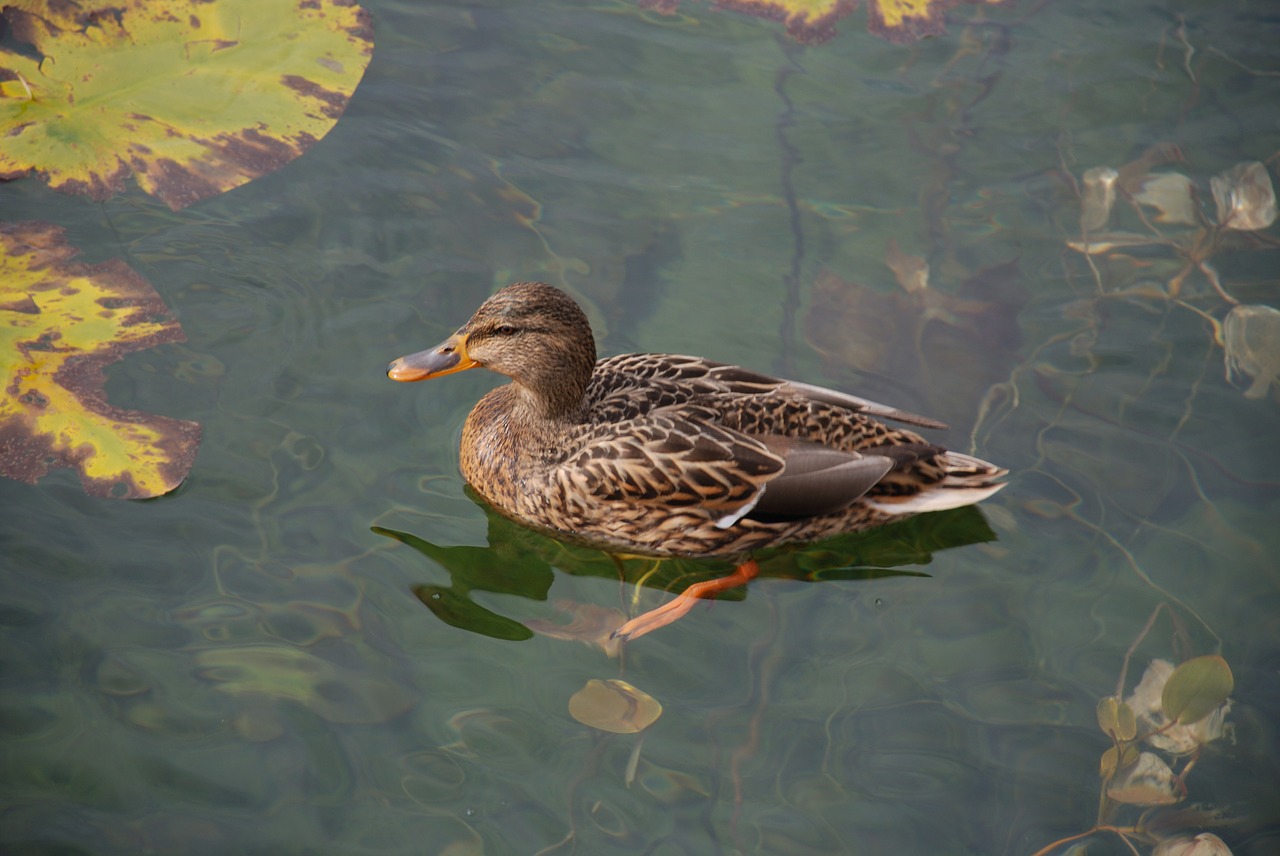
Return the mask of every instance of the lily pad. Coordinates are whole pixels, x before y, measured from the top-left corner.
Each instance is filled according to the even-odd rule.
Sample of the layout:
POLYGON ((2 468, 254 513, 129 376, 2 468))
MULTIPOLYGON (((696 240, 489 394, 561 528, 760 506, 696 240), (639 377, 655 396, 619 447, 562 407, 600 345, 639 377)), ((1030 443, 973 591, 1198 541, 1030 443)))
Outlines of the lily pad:
POLYGON ((588 726, 613 733, 637 733, 652 724, 661 715, 662 706, 656 699, 624 681, 616 679, 601 680, 592 679, 569 699, 569 714, 577 721, 588 726))
POLYGON ((4 20, 14 40, 29 47, 28 51, 0 50, 0 178, 10 179, 36 171, 54 188, 102 200, 121 190, 128 175, 175 210, 274 171, 300 155, 333 127, 366 69, 372 50, 372 28, 366 12, 348 0, 297 0, 272 4, 251 0, 123 0, 75 4, 26 1, 4 5, 4 20))
POLYGON ((151 286, 119 259, 93 265, 72 261, 77 251, 65 244, 62 229, 45 223, 0 224, 0 353, 3 357, 3 392, 0 396, 0 474, 33 484, 52 467, 77 468, 86 492, 97 497, 150 498, 171 491, 188 475, 201 437, 198 423, 113 407, 105 401, 103 368, 130 352, 184 339, 181 329, 151 286))
MULTIPOLYGON (((715 7, 784 23, 789 35, 801 44, 819 44, 830 40, 836 33, 835 24, 853 12, 857 4, 851 0, 717 0, 715 7)), ((868 30, 890 42, 906 43, 945 32, 945 11, 962 0, 867 0, 868 30)), ((666 14, 674 14, 681 4, 680 0, 640 0, 640 6, 666 14)), ((964 0, 963 2, 997 4, 1004 0, 964 0)))

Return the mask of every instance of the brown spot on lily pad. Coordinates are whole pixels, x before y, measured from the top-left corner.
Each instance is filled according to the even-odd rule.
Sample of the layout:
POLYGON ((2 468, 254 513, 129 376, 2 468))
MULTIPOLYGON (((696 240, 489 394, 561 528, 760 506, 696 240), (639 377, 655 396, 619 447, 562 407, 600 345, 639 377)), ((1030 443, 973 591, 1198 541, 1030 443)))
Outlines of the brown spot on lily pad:
MULTIPOLYGON (((836 33, 836 23, 851 14, 858 5, 855 0, 738 0, 717 0, 713 6, 784 24, 789 35, 799 43, 813 45, 829 41, 836 33)), ((868 0, 868 30, 890 42, 906 43, 945 32, 945 11, 962 0, 868 0)), ((665 14, 674 14, 681 4, 681 0, 639 0, 639 6, 665 14)), ((963 2, 997 4, 1003 0, 964 0, 963 2)))
POLYGON ((77 251, 64 244, 62 230, 46 223, 0 224, 0 349, 9 354, 0 405, 0 474, 32 484, 56 467, 76 468, 89 495, 118 498, 147 498, 167 493, 181 483, 193 464, 200 437, 200 426, 194 422, 115 407, 105 400, 103 368, 134 351, 184 339, 182 332, 153 288, 119 259, 92 266, 71 260, 77 251))
POLYGON ((48 4, 35 12, 13 5, 3 7, 3 23, 23 49, 6 53, 6 70, 24 81, 31 94, 15 109, 0 112, 0 135, 7 139, 0 151, 0 180, 36 173, 57 189, 102 200, 123 189, 126 177, 133 175, 143 190, 158 196, 175 209, 233 188, 285 165, 333 127, 366 69, 372 50, 372 29, 367 14, 356 3, 333 0, 263 4, 257 0, 120 0, 97 7, 90 1, 77 4, 48 4))

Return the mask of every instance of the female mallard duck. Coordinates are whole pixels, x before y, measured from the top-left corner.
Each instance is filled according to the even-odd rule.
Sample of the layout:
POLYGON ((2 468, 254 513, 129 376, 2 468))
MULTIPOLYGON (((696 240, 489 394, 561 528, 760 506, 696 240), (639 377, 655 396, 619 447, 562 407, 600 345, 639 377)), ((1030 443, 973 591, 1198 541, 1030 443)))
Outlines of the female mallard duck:
MULTIPOLYGON (((662 354, 629 354, 597 360, 594 338, 585 314, 566 293, 543 283, 519 282, 489 297, 464 326, 437 347, 394 360, 387 375, 398 382, 422 380, 481 366, 513 380, 485 395, 467 417, 460 442, 463 477, 497 509, 524 523, 594 541, 624 551, 658 555, 741 556, 770 544, 818 539, 884 524, 905 516, 973 504, 1000 490, 1006 469, 933 445, 912 431, 883 425, 879 418, 930 428, 944 428, 941 423, 833 390, 772 377, 697 357, 662 354)), ((627 622, 614 635, 633 638, 677 619, 701 597, 748 581, 759 569, 748 559, 729 578, 694 585, 669 604, 627 622)))

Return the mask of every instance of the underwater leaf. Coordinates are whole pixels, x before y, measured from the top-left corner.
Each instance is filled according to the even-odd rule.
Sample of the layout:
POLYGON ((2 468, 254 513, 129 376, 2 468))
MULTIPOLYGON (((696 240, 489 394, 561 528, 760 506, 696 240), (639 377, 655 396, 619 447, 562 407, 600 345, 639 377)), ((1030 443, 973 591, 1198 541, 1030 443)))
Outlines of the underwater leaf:
POLYGON ((1139 204, 1156 209, 1156 221, 1171 224, 1197 225, 1199 221, 1193 195, 1193 183, 1190 178, 1179 173, 1157 173, 1145 178, 1133 196, 1134 200, 1139 204))
POLYGON ((570 715, 579 722, 594 728, 615 733, 637 733, 652 724, 662 714, 662 706, 656 699, 624 681, 615 679, 602 680, 592 679, 570 698, 568 705, 570 715))
POLYGON ((1134 764, 1119 769, 1107 786, 1106 793, 1109 798, 1121 803, 1150 806, 1171 804, 1178 801, 1174 774, 1165 761, 1151 752, 1142 752, 1134 764))
POLYGON ((1167 839, 1159 843, 1152 852, 1150 856, 1232 856, 1232 852, 1222 839, 1211 833, 1205 832, 1198 835, 1193 838, 1183 836, 1167 839))
POLYGON ((11 38, 29 48, 21 51, 0 48, 0 78, 6 82, 0 102, 0 178, 10 179, 36 171, 54 188, 102 200, 123 189, 125 178, 132 173, 143 190, 162 199, 175 210, 278 169, 305 151, 333 127, 363 74, 372 53, 372 28, 366 13, 350 0, 293 0, 269 4, 254 0, 118 0, 79 4, 26 1, 3 6, 11 38))
POLYGON ((541 635, 568 641, 576 641, 600 649, 610 657, 617 657, 623 640, 613 637, 613 632, 626 623, 627 617, 621 610, 587 603, 579 603, 562 599, 553 603, 557 610, 572 619, 567 623, 559 623, 545 620, 533 619, 523 622, 527 628, 541 635))
POLYGON ((1126 703, 1114 696, 1109 696, 1100 700, 1097 709, 1097 718, 1102 731, 1117 740, 1122 741, 1132 740, 1136 735, 1136 720, 1133 710, 1126 703))
POLYGON ((1226 373, 1229 382, 1234 382, 1237 375, 1251 377, 1254 381, 1244 393, 1247 398, 1255 399, 1265 397, 1273 381, 1280 381, 1280 310, 1264 305, 1237 305, 1225 318, 1223 327, 1226 373))
POLYGON ((1127 744, 1121 747, 1113 746, 1104 752, 1100 760, 1100 777, 1105 780, 1113 776, 1118 769, 1127 769, 1138 762, 1140 752, 1134 744, 1127 744))
POLYGON ((197 423, 113 407, 105 401, 103 368, 133 351, 184 339, 182 331, 152 287, 119 259, 91 266, 72 260, 77 251, 64 243, 62 229, 46 223, 0 224, 0 352, 3 356, 3 393, 0 397, 0 474, 33 484, 52 467, 76 467, 86 492, 95 496, 126 498, 155 497, 173 490, 189 473, 200 441, 200 427, 197 423))
POLYGON ((1070 241, 1066 243, 1069 248, 1081 253, 1095 255, 1107 253, 1120 248, 1168 244, 1166 240, 1154 235, 1148 234, 1125 232, 1111 232, 1093 236, 1089 241, 1070 241))
POLYGON ((1196 722, 1208 716, 1228 699, 1234 686, 1232 672, 1226 660, 1216 655, 1207 655, 1186 660, 1175 669, 1164 686, 1162 693, 1162 710, 1165 716, 1183 725, 1196 722))
POLYGON ((222 646, 201 650, 194 655, 201 677, 213 682, 217 688, 232 695, 287 700, 299 703, 330 722, 345 724, 373 724, 385 722, 406 710, 414 703, 414 696, 391 680, 368 670, 341 666, 285 643, 235 646, 222 646))
MULTIPOLYGON (((1171 662, 1161 659, 1151 661, 1138 684, 1125 702, 1131 707, 1142 730, 1147 735, 1143 740, 1153 747, 1177 755, 1190 754, 1206 744, 1223 736, 1227 729, 1226 716, 1231 707, 1230 700, 1224 701, 1197 720, 1175 724, 1164 712, 1164 694, 1175 669, 1171 662)), ((1175 689, 1178 694, 1186 694, 1193 684, 1188 683, 1182 688, 1175 689)), ((1184 680, 1194 682, 1196 676, 1193 670, 1184 680)))
POLYGON ((902 251, 895 239, 890 239, 886 246, 885 263, 893 272, 900 286, 908 293, 920 292, 928 288, 929 268, 927 261, 921 257, 908 254, 902 251))
MULTIPOLYGON (((830 40, 836 33, 835 24, 850 14, 857 6, 856 0, 716 0, 715 7, 784 23, 789 35, 801 44, 819 44, 830 40)), ((890 42, 904 43, 943 33, 945 29, 945 11, 962 0, 868 0, 868 30, 890 42)), ((681 4, 680 0, 639 0, 640 6, 673 15, 681 4)), ((964 2, 997 4, 1004 0, 964 0, 964 2)))
POLYGON ((1080 223, 1082 231, 1091 232, 1107 226, 1116 197, 1115 188, 1119 174, 1115 169, 1108 167, 1094 167, 1085 171, 1082 177, 1083 188, 1081 196, 1081 214, 1080 223))
MULTIPOLYGON (((952 291, 929 286, 915 287, 927 282, 924 268, 913 274, 911 256, 889 256, 910 280, 915 290, 893 289, 887 291, 843 279, 829 271, 819 272, 812 286, 804 330, 807 342, 823 356, 823 373, 839 378, 850 370, 894 378, 900 396, 902 388, 929 389, 930 401, 919 407, 944 421, 973 419, 974 401, 980 401, 990 386, 1006 378, 1015 360, 1021 334, 1016 317, 1027 298, 1017 260, 977 271, 952 291)), ((876 391, 863 376, 857 383, 868 397, 893 397, 893 390, 876 391)))
POLYGON ((1275 221, 1277 216, 1277 203, 1273 185, 1266 168, 1262 163, 1254 161, 1241 163, 1210 179, 1210 183, 1217 207, 1218 222, 1223 228, 1247 231, 1265 229, 1275 221))

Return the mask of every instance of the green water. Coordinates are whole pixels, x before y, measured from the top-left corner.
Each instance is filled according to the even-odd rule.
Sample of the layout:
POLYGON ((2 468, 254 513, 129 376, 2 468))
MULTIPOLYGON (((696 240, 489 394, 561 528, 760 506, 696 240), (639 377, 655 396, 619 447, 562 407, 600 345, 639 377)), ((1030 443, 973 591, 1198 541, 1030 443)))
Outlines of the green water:
MULTIPOLYGON (((1123 167, 1156 143, 1176 143, 1184 159, 1157 168, 1190 176, 1211 215, 1210 178, 1245 160, 1280 174, 1280 17, 1262 3, 1064 3, 957 9, 947 36, 903 48, 866 34, 861 10, 823 47, 798 48, 773 24, 687 2, 673 18, 640 12, 633 3, 370 3, 377 45, 369 70, 337 127, 302 158, 269 176, 176 213, 134 189, 101 205, 54 193, 32 178, 0 188, 0 219, 57 222, 87 263, 119 257, 152 283, 180 320, 188 341, 137 353, 108 371, 113 404, 202 422, 204 439, 190 479, 170 497, 140 503, 90 499, 67 470, 32 486, 0 482, 0 849, 7 853, 515 853, 1024 854, 1091 827, 1097 817, 1099 755, 1111 745, 1094 718, 1154 608, 1167 604, 1129 666, 1128 689, 1151 658, 1220 653, 1234 670, 1233 739, 1210 744, 1187 779, 1189 799, 1238 821, 1216 831, 1241 855, 1280 847, 1280 559, 1280 405, 1229 383, 1211 323, 1230 307, 1195 270, 1176 301, 1157 295, 1184 262, 1163 246, 1086 259, 1065 244, 1080 237, 1077 183, 1090 166, 1123 167), (622 656, 518 629, 570 602, 636 612, 713 567, 685 562, 645 573, 490 521, 457 476, 457 432, 471 404, 496 381, 478 371, 410 387, 384 379, 388 360, 439 341, 496 287, 523 277, 567 287, 588 306, 604 353, 644 350, 694 353, 843 388, 951 422, 937 440, 1011 468, 1010 486, 976 512, 923 519, 876 538, 844 540, 775 558, 757 582, 628 646, 622 656), (665 712, 641 737, 596 733, 568 716, 568 698, 592 678, 622 678, 660 700, 665 712), (929 263, 931 290, 970 301, 911 304, 884 261, 889 240, 929 263)), ((1280 306, 1276 227, 1224 247, 1209 263, 1240 302, 1280 306)), ((1089 853, 1130 853, 1116 836, 1099 835, 1089 853)), ((1122 201, 1115 227, 1142 228, 1122 201)))

